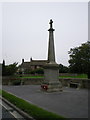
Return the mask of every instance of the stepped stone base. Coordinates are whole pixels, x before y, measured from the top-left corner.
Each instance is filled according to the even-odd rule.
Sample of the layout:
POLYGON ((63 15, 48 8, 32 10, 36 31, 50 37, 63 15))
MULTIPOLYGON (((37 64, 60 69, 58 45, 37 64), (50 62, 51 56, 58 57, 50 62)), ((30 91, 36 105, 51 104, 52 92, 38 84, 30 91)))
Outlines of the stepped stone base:
POLYGON ((62 91, 62 86, 60 82, 55 82, 53 83, 43 83, 41 86, 41 90, 48 92, 53 92, 62 91))
POLYGON ((44 81, 41 86, 42 90, 49 92, 63 91, 62 90, 62 85, 60 81, 59 80, 59 69, 57 68, 59 68, 58 64, 54 63, 55 64, 51 64, 49 63, 45 65, 44 68, 44 81))

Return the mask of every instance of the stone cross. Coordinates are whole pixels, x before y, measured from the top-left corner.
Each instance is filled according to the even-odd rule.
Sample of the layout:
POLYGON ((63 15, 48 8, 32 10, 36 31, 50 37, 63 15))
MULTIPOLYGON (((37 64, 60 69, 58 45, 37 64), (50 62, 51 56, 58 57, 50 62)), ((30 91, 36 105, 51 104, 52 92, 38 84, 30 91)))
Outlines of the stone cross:
POLYGON ((51 18, 49 25, 50 23, 50 28, 52 28, 52 24, 53 22, 51 18))

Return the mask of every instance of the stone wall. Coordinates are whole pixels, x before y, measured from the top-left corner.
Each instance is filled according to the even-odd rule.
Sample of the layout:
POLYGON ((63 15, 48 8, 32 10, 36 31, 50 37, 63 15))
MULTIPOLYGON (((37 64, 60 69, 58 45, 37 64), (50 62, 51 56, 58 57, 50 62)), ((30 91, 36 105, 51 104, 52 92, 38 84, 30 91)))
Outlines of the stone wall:
POLYGON ((38 85, 42 83, 43 82, 43 78, 22 78, 10 77, 6 76, 8 77, 2 77, 2 85, 14 85, 16 83, 14 82, 21 81, 21 84, 29 85, 32 84, 38 85))
MULTIPOLYGON (((15 85, 16 82, 20 81, 20 84, 29 85, 39 85, 43 82, 43 78, 23 78, 9 77, 2 77, 2 84, 5 85, 15 85)), ((83 79, 77 78, 79 79, 75 78, 61 78, 58 80, 60 80, 63 86, 71 87, 70 86, 70 84, 75 84, 79 85, 80 88, 90 88, 90 79, 83 79)))
MULTIPOLYGON (((59 76, 78 76, 78 74, 76 73, 59 73, 59 76)), ((33 74, 34 77, 35 76, 43 76, 43 74, 38 74, 37 73, 33 74)), ((29 77, 27 76, 32 76, 32 75, 32 74, 24 74, 23 76, 27 77, 25 76, 29 77)), ((18 76, 20 76, 19 74, 18 76)))
POLYGON ((77 87, 82 88, 90 88, 90 79, 85 79, 81 78, 83 79, 79 78, 62 78, 64 79, 59 79, 62 83, 63 86, 67 86, 70 87, 70 84, 77 84, 77 87))

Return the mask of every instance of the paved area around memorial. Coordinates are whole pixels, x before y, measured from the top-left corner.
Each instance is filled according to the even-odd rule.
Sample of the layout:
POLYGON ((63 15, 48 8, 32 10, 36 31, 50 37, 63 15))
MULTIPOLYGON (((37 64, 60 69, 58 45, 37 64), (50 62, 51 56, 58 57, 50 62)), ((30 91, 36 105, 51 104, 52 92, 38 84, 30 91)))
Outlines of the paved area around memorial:
POLYGON ((38 85, 24 85, 22 86, 3 86, 3 89, 9 92, 14 94, 19 97, 24 99, 33 104, 38 105, 38 106, 43 108, 47 110, 58 114, 63 116, 67 118, 88 118, 88 90, 86 89, 78 89, 80 90, 73 88, 65 88, 64 86, 63 91, 64 92, 57 92, 49 93, 43 92, 40 90, 40 86, 38 85))

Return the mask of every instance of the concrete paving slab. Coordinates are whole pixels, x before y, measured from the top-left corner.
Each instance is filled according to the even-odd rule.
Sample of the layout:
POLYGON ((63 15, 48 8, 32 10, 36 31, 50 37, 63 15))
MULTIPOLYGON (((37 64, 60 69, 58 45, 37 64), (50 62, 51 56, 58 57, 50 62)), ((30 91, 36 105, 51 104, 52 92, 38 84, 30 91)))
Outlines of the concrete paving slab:
POLYGON ((38 105, 38 106, 43 108, 47 110, 58 114, 63 116, 67 118, 88 118, 88 89, 78 89, 80 90, 73 88, 65 88, 64 86, 63 91, 64 92, 57 92, 47 93, 40 90, 40 85, 23 85, 21 86, 3 86, 3 89, 14 94, 19 97, 24 99, 33 104, 38 105))

